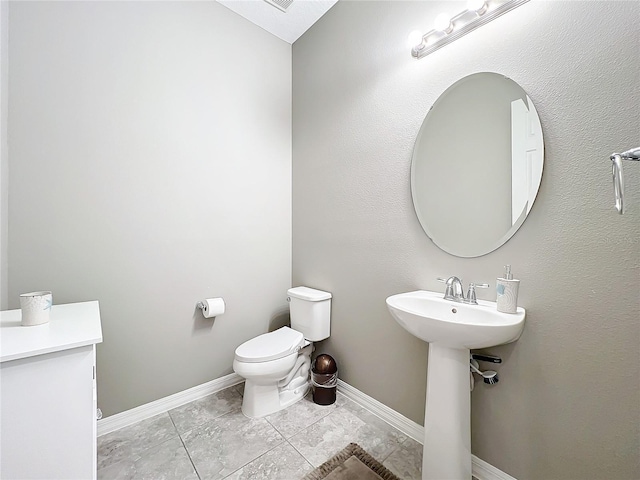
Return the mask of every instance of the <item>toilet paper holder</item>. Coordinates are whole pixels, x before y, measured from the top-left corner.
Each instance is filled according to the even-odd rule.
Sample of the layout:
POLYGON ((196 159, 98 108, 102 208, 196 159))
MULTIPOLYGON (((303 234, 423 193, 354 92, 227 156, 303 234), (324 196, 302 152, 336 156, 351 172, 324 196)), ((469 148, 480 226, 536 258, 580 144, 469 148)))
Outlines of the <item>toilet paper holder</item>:
POLYGON ((212 318, 224 314, 226 309, 226 305, 223 298, 220 297, 216 298, 210 298, 198 301, 196 307, 202 311, 202 315, 206 318, 212 318))

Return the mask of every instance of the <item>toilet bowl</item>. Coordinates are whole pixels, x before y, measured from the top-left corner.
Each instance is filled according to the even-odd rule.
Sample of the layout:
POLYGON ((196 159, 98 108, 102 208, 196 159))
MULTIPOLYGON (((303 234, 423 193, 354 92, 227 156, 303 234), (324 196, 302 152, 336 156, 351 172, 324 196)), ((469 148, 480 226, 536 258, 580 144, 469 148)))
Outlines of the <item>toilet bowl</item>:
POLYGON ((242 409, 246 416, 254 418, 262 417, 283 409, 304 397, 309 390, 309 374, 312 345, 305 341, 301 333, 286 327, 282 327, 276 331, 258 336, 241 345, 236 351, 233 367, 235 372, 246 379, 242 409))
POLYGON ((292 328, 284 327, 269 333, 262 334, 241 344, 236 350, 233 365, 234 372, 246 379, 242 407, 243 412, 247 417, 258 418, 271 414, 283 409, 305 397, 310 387, 310 370, 313 347, 312 341, 318 341, 329 337, 330 307, 331 294, 306 287, 297 287, 288 290, 291 314, 291 322, 292 328))

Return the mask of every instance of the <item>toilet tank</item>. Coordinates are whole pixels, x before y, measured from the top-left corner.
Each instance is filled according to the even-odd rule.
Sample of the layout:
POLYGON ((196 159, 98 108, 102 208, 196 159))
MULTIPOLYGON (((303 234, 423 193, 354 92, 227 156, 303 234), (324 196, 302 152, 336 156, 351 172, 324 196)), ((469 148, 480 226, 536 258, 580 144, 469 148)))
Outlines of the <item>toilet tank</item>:
POLYGON ((330 321, 331 293, 302 286, 288 289, 288 299, 290 306, 291 328, 302 333, 307 340, 312 341, 318 341, 326 339, 330 336, 330 321))

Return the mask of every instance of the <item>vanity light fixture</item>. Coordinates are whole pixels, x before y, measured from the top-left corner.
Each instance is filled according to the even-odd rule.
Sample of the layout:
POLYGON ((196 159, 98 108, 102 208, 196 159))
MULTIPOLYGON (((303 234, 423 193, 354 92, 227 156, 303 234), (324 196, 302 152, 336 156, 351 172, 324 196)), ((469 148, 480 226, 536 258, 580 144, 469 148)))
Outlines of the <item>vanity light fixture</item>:
POLYGON ((481 26, 527 2, 529 0, 468 0, 467 9, 452 17, 444 13, 437 16, 434 22, 434 28, 430 31, 423 35, 415 31, 410 34, 408 41, 412 56, 418 59, 423 57, 448 44, 481 26))
POLYGON ((442 32, 446 34, 450 34, 453 30, 454 27, 450 15, 447 13, 441 13, 435 18, 434 25, 434 31, 442 32))
POLYGON ((477 15, 482 15, 487 11, 488 7, 487 1, 485 0, 469 0, 467 3, 467 9, 470 11, 475 11, 477 15))
POLYGON ((407 47, 410 49, 417 45, 421 44, 423 40, 423 36, 422 32, 418 30, 414 30, 408 35, 407 40, 407 47))

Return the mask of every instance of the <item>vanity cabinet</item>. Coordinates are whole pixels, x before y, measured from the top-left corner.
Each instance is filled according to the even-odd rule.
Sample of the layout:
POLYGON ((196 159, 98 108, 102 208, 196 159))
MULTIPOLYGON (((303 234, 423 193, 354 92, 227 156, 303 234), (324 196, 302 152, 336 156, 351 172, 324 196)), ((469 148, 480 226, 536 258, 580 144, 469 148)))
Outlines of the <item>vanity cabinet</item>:
POLYGON ((13 310, 0 312, 0 478, 7 479, 87 480, 96 478, 97 410, 96 379, 96 344, 102 342, 101 322, 98 301, 56 305, 51 308, 49 323, 36 326, 20 326, 21 311, 13 310))

